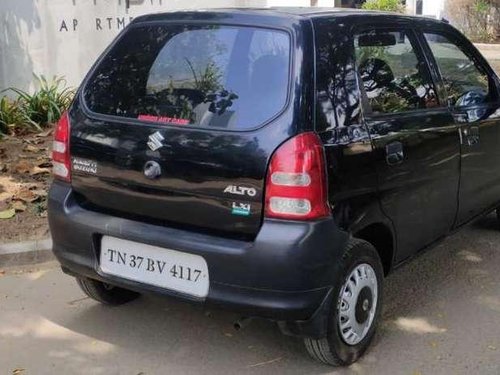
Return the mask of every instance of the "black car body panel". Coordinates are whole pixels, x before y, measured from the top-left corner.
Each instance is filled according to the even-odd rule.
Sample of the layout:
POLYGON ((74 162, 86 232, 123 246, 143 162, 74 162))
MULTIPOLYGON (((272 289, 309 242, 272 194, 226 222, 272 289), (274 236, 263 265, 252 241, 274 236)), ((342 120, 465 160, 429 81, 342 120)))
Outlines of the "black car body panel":
POLYGON ((152 292, 178 297, 195 302, 202 302, 239 312, 244 316, 257 316, 282 321, 307 321, 327 298, 335 271, 334 259, 340 255, 324 250, 323 242, 339 244, 339 250, 348 238, 347 234, 338 229, 332 219, 307 223, 290 223, 277 220, 267 220, 256 238, 251 241, 233 239, 134 221, 84 209, 76 200, 73 191, 66 184, 55 182, 51 188, 49 202, 51 214, 49 219, 54 244, 53 251, 66 272, 108 282, 115 285, 142 292, 152 292), (147 244, 184 251, 203 256, 209 265, 211 281, 208 296, 204 299, 178 294, 168 290, 102 274, 99 269, 100 238, 107 235, 147 244))
MULTIPOLYGON (((86 106, 83 95, 89 79, 112 47, 106 51, 84 82, 69 113, 71 125, 71 153, 77 164, 89 162, 95 171, 73 169, 71 184, 55 181, 49 195, 49 218, 55 253, 65 271, 139 291, 149 291, 229 308, 247 316, 258 316, 280 321, 284 332, 307 337, 325 337, 328 324, 321 307, 333 300, 331 289, 345 244, 351 236, 367 240, 377 249, 386 273, 472 219, 497 207, 500 201, 500 150, 499 79, 472 44, 450 25, 440 21, 383 13, 300 8, 296 9, 260 9, 165 13, 136 18, 130 27, 145 24, 166 25, 170 23, 234 25, 285 30, 291 37, 290 84, 286 108, 264 124, 241 132, 151 123, 95 113, 86 106), (324 145, 331 217, 309 222, 266 219, 263 211, 266 175, 274 151, 290 137, 314 130, 324 145), (103 274, 99 269, 100 238, 107 235, 199 255, 207 261, 211 280, 208 297, 201 299, 103 274), (376 91, 370 92, 369 64, 361 67, 358 50, 373 39, 383 47, 406 43, 417 64, 408 64, 416 76, 424 77, 427 91, 411 91, 418 99, 409 110, 374 111, 376 91), (432 54, 433 40, 425 34, 444 33, 470 60, 473 71, 488 77, 488 95, 469 94, 452 103, 444 64, 432 54), (158 179, 148 179, 144 172, 148 162, 158 163, 163 171, 158 179), (164 148, 154 151, 147 147, 148 138, 158 131, 164 140, 164 148), (252 205, 249 216, 232 215, 233 202, 252 205), (228 186, 255 189, 256 195, 225 194, 228 186)), ((398 82, 407 89, 411 84, 404 79, 398 82)), ((382 66, 374 58, 371 66, 382 66)))

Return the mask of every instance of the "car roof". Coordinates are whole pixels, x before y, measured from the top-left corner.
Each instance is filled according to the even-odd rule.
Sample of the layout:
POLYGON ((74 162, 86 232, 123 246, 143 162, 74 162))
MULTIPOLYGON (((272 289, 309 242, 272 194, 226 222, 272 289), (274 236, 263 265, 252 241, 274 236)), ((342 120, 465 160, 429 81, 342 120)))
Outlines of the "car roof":
POLYGON ((229 8, 210 8, 195 10, 183 10, 151 14, 138 17, 134 20, 145 20, 156 19, 154 20, 168 19, 175 15, 180 18, 201 17, 204 15, 208 18, 216 18, 217 15, 222 16, 247 16, 280 18, 284 20, 297 21, 298 19, 325 18, 355 15, 359 16, 388 17, 401 19, 405 19, 409 21, 420 21, 424 20, 430 22, 443 23, 443 21, 421 16, 412 16, 400 13, 379 11, 363 10, 351 8, 315 7, 269 7, 265 8, 249 7, 234 7, 229 8))
POLYGON ((352 8, 319 7, 271 7, 267 8, 237 8, 243 10, 251 10, 288 15, 294 15, 306 17, 321 16, 325 16, 353 14, 371 13, 391 15, 395 15, 397 13, 386 12, 382 12, 378 11, 376 12, 352 8))

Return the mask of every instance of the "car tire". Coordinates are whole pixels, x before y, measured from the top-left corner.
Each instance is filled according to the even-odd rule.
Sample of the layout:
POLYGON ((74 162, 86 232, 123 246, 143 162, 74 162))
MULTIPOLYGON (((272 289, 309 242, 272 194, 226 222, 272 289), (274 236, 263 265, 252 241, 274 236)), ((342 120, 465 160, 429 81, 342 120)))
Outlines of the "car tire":
POLYGON ((103 304, 116 306, 124 304, 138 298, 141 294, 129 290, 117 287, 92 279, 81 277, 76 278, 78 284, 84 293, 89 297, 103 304))
POLYGON ((326 337, 319 339, 305 338, 304 342, 308 352, 315 359, 326 364, 336 366, 347 366, 358 360, 364 353, 372 341, 381 312, 384 273, 380 258, 375 248, 369 243, 363 240, 352 238, 347 245, 337 268, 339 276, 333 286, 333 297, 327 309, 328 319, 328 329, 326 337))

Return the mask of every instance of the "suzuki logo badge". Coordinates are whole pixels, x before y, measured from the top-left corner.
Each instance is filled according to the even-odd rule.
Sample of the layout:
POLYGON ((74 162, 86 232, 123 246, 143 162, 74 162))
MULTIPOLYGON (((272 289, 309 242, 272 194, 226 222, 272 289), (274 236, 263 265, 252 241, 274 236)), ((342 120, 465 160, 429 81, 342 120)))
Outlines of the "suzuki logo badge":
POLYGON ((149 136, 147 144, 152 151, 155 151, 163 147, 163 143, 164 138, 159 131, 157 131, 149 136))

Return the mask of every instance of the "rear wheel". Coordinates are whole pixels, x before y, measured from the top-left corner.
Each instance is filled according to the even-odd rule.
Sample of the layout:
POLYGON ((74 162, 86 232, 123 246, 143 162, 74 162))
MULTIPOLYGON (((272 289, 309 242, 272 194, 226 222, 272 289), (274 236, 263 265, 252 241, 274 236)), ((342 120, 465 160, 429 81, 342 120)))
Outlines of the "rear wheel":
POLYGON ((346 366, 352 364, 361 357, 371 343, 381 311, 383 270, 381 262, 377 252, 371 244, 365 241, 351 238, 345 250, 339 266, 339 277, 334 288, 334 297, 329 308, 329 324, 327 337, 320 339, 305 338, 305 345, 309 353, 314 359, 327 364, 337 366, 346 366))
POLYGON ((109 305, 119 305, 124 304, 138 298, 140 294, 129 290, 113 286, 112 285, 88 278, 80 277, 76 279, 78 284, 84 293, 89 297, 101 303, 109 305))

